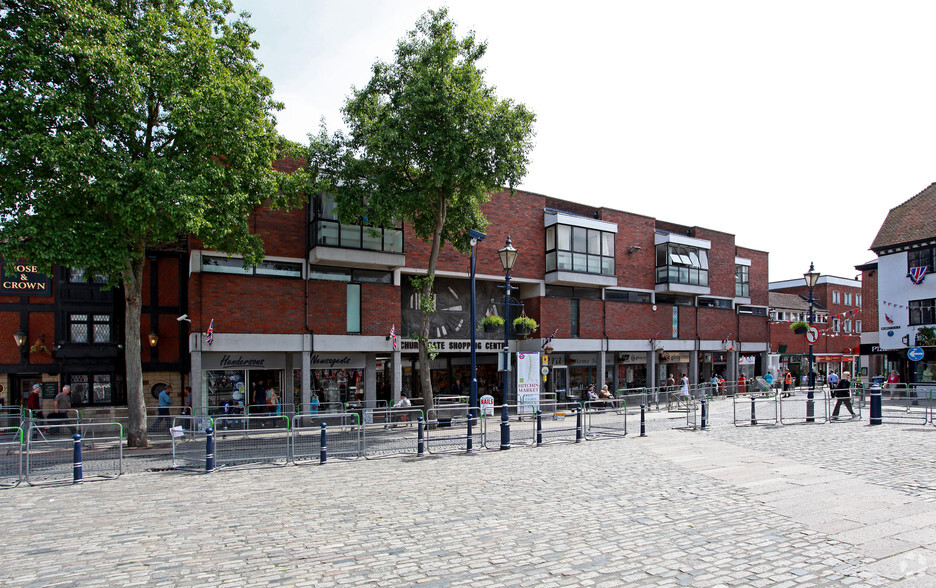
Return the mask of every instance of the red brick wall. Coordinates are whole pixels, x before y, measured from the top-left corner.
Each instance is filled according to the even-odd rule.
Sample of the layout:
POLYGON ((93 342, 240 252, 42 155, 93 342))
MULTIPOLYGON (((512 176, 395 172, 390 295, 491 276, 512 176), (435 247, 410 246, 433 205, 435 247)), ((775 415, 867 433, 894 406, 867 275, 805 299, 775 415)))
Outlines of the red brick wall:
POLYGON ((769 254, 765 252, 741 247, 737 247, 737 257, 751 260, 751 264, 749 272, 750 296, 752 305, 765 306, 769 305, 769 281, 768 276, 769 254))
POLYGON ((862 327, 864 332, 878 332, 879 324, 877 291, 878 285, 877 269, 872 270, 866 270, 862 272, 862 314, 861 312, 862 327))

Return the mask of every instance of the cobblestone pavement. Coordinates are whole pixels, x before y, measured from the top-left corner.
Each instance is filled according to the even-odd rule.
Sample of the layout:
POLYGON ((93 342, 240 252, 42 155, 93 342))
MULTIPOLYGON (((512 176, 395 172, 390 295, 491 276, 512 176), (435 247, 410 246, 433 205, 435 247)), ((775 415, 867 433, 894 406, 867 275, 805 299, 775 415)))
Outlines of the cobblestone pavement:
POLYGON ((0 570, 0 585, 217 585, 221 584, 495 586, 673 586, 936 585, 936 492, 931 456, 936 455, 936 426, 867 425, 867 419, 824 424, 733 427, 731 401, 712 403, 710 430, 673 430, 659 423, 680 424, 686 417, 655 413, 647 436, 623 438, 504 451, 348 462, 331 461, 326 465, 232 470, 205 475, 176 472, 132 473, 110 481, 51 487, 23 487, 0 492, 4 563, 0 570))

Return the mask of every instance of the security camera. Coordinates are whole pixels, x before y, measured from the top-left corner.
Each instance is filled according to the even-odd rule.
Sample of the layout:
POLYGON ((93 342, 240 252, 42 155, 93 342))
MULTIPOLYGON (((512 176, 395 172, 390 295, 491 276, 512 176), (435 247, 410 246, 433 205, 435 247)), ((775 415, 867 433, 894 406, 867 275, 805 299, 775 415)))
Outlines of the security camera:
POLYGON ((475 239, 479 241, 484 239, 486 236, 486 234, 479 231, 473 229, 469 229, 469 236, 473 239, 475 239))
POLYGON ((185 321, 187 322, 191 322, 187 314, 183 314, 175 319, 179 322, 185 321))

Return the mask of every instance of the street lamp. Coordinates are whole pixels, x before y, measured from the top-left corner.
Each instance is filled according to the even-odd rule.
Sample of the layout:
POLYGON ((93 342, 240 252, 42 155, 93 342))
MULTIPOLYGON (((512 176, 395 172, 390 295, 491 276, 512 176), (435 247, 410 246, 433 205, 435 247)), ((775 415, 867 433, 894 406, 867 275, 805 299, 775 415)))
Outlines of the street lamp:
POLYGON ((22 325, 13 335, 15 343, 18 348, 22 349, 26 342, 27 338, 27 334, 23 330, 22 325))
MULTIPOLYGON (((813 344, 810 335, 808 357, 808 385, 806 419, 807 422, 814 422, 814 392, 815 382, 813 344)), ((809 294, 808 301, 809 305, 808 314, 808 325, 811 330, 814 319, 814 289, 819 279, 820 275, 814 268, 812 261, 809 270, 804 274, 804 278, 809 290, 809 294)))
POLYGON ((502 401, 501 441, 500 450, 510 449, 509 432, 508 393, 510 383, 509 352, 510 314, 509 310, 510 304, 510 273, 517 259, 518 250, 513 247, 508 235, 505 247, 498 251, 502 265, 505 271, 504 316, 504 340, 503 359, 504 377, 502 401))
POLYGON ((159 338, 158 334, 153 331, 151 331, 148 336, 148 341, 150 346, 154 348, 157 346, 159 338))
POLYGON ((469 411, 469 416, 473 419, 477 416, 478 398, 478 394, 476 366, 476 330, 477 326, 476 319, 476 253, 475 248, 477 244, 485 238, 485 234, 472 229, 469 232, 471 249, 470 268, 470 307, 471 341, 470 366, 469 411))

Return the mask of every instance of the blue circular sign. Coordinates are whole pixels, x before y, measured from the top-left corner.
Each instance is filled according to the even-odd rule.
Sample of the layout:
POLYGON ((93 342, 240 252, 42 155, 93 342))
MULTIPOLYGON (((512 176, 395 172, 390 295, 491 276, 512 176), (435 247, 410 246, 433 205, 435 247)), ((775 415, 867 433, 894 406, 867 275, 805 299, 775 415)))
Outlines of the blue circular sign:
POLYGON ((908 350, 907 354, 908 358, 912 361, 918 361, 924 358, 924 351, 918 346, 914 346, 908 350))

